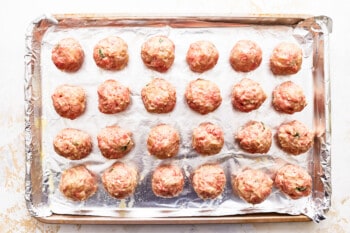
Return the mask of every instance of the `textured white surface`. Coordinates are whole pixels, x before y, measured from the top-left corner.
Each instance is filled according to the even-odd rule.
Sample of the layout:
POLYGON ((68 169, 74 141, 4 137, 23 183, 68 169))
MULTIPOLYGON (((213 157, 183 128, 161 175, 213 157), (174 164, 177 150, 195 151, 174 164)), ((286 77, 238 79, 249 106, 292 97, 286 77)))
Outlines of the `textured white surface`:
POLYGON ((0 28, 1 32, 0 57, 1 78, 0 123, 2 127, 0 145, 0 220, 0 232, 58 232, 62 233, 71 232, 113 232, 117 231, 122 233, 141 232, 205 232, 328 232, 337 233, 350 232, 350 186, 347 169, 350 163, 350 156, 346 149, 350 141, 350 119, 346 113, 348 106, 350 81, 348 74, 346 55, 350 53, 349 41, 350 35, 348 23, 350 19, 347 1, 285 0, 245 0, 227 1, 221 0, 211 1, 187 0, 161 1, 157 0, 141 1, 132 0, 120 2, 109 0, 102 1, 86 0, 36 1, 12 0, 3 2, 0 11, 0 28), (332 177, 333 185, 332 206, 327 215, 327 219, 318 224, 312 222, 302 223, 239 224, 215 225, 140 226, 49 225, 41 223, 31 218, 26 209, 23 195, 24 191, 24 107, 23 84, 24 66, 23 62, 24 48, 24 37, 27 27, 31 21, 41 15, 52 13, 119 13, 127 15, 150 14, 207 15, 229 15, 252 13, 256 14, 283 13, 326 15, 333 19, 333 32, 330 38, 331 86, 332 96, 332 177))

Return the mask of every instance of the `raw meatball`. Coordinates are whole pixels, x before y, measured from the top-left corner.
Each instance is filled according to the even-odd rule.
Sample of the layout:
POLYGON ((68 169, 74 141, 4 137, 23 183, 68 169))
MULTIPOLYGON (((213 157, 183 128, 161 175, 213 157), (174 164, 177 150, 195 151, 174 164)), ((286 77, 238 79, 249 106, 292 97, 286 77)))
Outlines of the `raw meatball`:
POLYGON ((220 152, 223 146, 224 142, 224 133, 221 127, 220 127, 209 122, 204 122, 206 123, 201 123, 198 127, 193 130, 192 139, 192 146, 199 154, 206 155, 211 155, 216 154, 220 152))
POLYGON ((71 85, 59 85, 55 90, 52 96, 51 96, 53 103, 54 108, 57 113, 62 117, 71 119, 72 120, 78 117, 84 113, 86 104, 86 97, 84 89, 80 87, 71 85))
POLYGON ((127 65, 129 57, 128 50, 128 46, 124 40, 119 37, 115 36, 110 36, 106 38, 99 41, 95 46, 93 52, 93 57, 95 61, 96 65, 103 69, 110 70, 121 70, 127 65))
POLYGON ((165 198, 170 198, 178 196, 182 191, 184 186, 184 176, 180 168, 174 165, 162 165, 158 167, 157 167, 152 176, 152 187, 153 193, 157 196, 165 198))
POLYGON ((187 52, 186 60, 189 66, 192 71, 201 73, 208 70, 213 68, 217 63, 219 56, 218 50, 216 49, 215 45, 208 41, 198 41, 191 44, 187 52))
POLYGON ((192 183, 194 190, 201 199, 214 199, 218 197, 224 190, 226 183, 226 177, 223 169, 219 165, 215 164, 204 164, 195 170, 192 177, 192 183))
POLYGON ((66 158, 73 160, 77 160, 82 159, 86 157, 91 153, 92 149, 92 140, 89 134, 83 131, 77 129, 69 128, 65 128, 58 133, 54 139, 53 143, 54 149, 58 154, 66 158))
POLYGON ((261 171, 252 169, 246 169, 238 174, 232 181, 232 186, 234 190, 240 197, 249 203, 253 204, 257 204, 262 202, 271 194, 273 183, 272 179, 268 175, 261 171))
POLYGON ((254 42, 249 40, 239 40, 231 50, 229 60, 231 65, 236 71, 243 72, 249 72, 254 70, 261 64, 262 58, 262 51, 260 47, 254 42))
POLYGON ((185 96, 187 103, 191 109, 203 115, 213 111, 217 109, 220 105, 222 101, 222 97, 221 96, 219 87, 214 83, 208 80, 200 79, 196 79, 198 80, 191 81, 187 87, 185 92, 185 96))
POLYGON ((103 156, 109 159, 116 159, 124 157, 133 148, 134 144, 132 137, 132 133, 131 132, 121 128, 118 126, 109 126, 107 127, 102 129, 97 136, 98 146, 103 156))
POLYGON ((234 86, 232 92, 232 99, 231 99, 233 107, 238 110, 244 112, 249 112, 253 110, 257 109, 263 104, 267 97, 264 91, 260 85, 260 84, 250 79, 246 78, 245 78, 235 85, 234 86))
POLYGON ((302 168, 296 165, 289 164, 279 169, 275 177, 275 183, 276 187, 280 189, 284 193, 293 199, 298 199, 310 195, 312 188, 312 179, 308 172, 302 168))
POLYGON ((163 79, 159 78, 155 78, 148 84, 142 89, 141 94, 142 100, 147 111, 153 113, 166 113, 170 112, 174 109, 176 102, 176 90, 174 86, 167 81, 163 79))
POLYGON ((274 48, 273 52, 270 58, 270 68, 273 74, 278 75, 288 75, 295 74, 301 69, 302 61, 302 52, 301 48, 297 45, 293 43, 286 42, 282 42, 274 48))
POLYGON ((53 48, 51 58, 56 67, 61 70, 68 72, 74 72, 80 69, 83 63, 84 59, 84 52, 81 46, 78 41, 72 38, 67 38, 60 40, 57 45, 53 48))
POLYGON ((175 57, 175 45, 170 39, 165 36, 154 36, 146 41, 141 48, 141 57, 145 65, 149 68, 155 70, 159 72, 166 72, 172 65, 174 61, 175 57))
POLYGON ((164 159, 173 157, 177 154, 179 150, 180 140, 180 136, 178 130, 177 130, 173 127, 169 125, 163 124, 161 124, 157 126, 153 128, 152 128, 148 136, 147 143, 147 147, 150 154, 155 156, 160 159, 164 159))
POLYGON ((302 111, 307 104, 306 99, 306 98, 302 89, 300 86, 290 81, 286 81, 281 84, 274 89, 272 99, 272 103, 274 107, 276 110, 284 113, 293 114, 293 113, 302 111))
POLYGON ((264 123, 256 121, 250 121, 244 125, 238 132, 235 137, 239 144, 242 149, 250 153, 267 153, 269 150, 271 146, 272 142, 272 134, 270 128, 267 127, 264 123))
POLYGON ((136 188, 138 180, 138 174, 136 169, 121 162, 117 162, 113 164, 113 165, 103 172, 102 177, 102 182, 105 189, 110 195, 118 199, 123 199, 128 197, 133 194, 136 188))
POLYGON ((98 101, 99 103, 98 107, 100 112, 107 114, 113 114, 121 112, 125 110, 126 110, 130 103, 130 89, 124 86, 120 83, 114 80, 106 80, 105 82, 100 85, 99 86, 97 91, 98 95, 98 101))
POLYGON ((96 176, 83 165, 80 165, 73 167, 66 170, 62 173, 60 182, 59 187, 60 191, 68 198, 74 201, 83 201, 87 199, 96 193, 98 186, 97 180, 96 176))
POLYGON ((293 155, 298 155, 307 152, 313 145, 314 133, 307 128, 304 124, 296 120, 287 122, 280 125, 277 132, 277 139, 280 146, 284 151, 293 155))

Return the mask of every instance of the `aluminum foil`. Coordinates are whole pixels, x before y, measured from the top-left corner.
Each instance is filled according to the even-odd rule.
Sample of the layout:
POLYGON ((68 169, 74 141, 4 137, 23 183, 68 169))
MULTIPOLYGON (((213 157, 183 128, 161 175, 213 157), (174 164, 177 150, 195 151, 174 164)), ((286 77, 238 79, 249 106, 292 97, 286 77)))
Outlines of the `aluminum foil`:
POLYGON ((317 222, 325 218, 325 212, 330 208, 331 188, 331 169, 330 84, 328 54, 328 39, 332 24, 331 18, 323 16, 306 18, 248 17, 210 17, 185 17, 135 18, 104 16, 63 15, 51 17, 43 16, 31 24, 26 35, 25 76, 25 95, 26 175, 26 191, 25 196, 29 212, 35 217, 48 217, 56 214, 71 215, 117 217, 157 217, 226 216, 255 213, 281 213, 295 215, 303 214, 317 222), (103 157, 98 149, 96 136, 102 128, 110 125, 118 125, 133 132, 135 148, 121 161, 135 165, 138 169, 140 178, 136 191, 130 198, 118 200, 109 196, 104 189, 100 179, 98 192, 85 202, 74 202, 66 199, 58 189, 61 171, 78 164, 84 164, 98 176, 117 160, 109 160, 103 157), (263 169, 272 176, 277 169, 287 163, 297 164, 308 170, 313 179, 313 191, 311 196, 297 200, 291 200, 275 188, 269 197, 260 204, 253 205, 242 201, 232 190, 230 177, 246 167, 263 169), (233 138, 236 131, 249 120, 259 120, 270 126, 274 135, 280 123, 295 119, 301 121, 316 132, 314 147, 308 152, 299 156, 291 156, 282 151, 273 140, 271 150, 265 155, 252 155, 241 150, 233 138), (224 168, 227 180, 223 194, 217 199, 204 201, 197 197, 191 186, 190 177, 192 171, 198 166, 208 162, 217 162, 224 168), (176 45, 174 65, 165 74, 147 69, 143 64, 140 55, 141 44, 148 38, 155 35, 167 35, 176 45), (197 114, 188 107, 184 98, 186 84, 198 78, 209 79, 219 86, 223 100, 221 106, 215 111, 206 115, 197 114), (140 95, 141 89, 155 77, 165 78, 177 88, 177 103, 175 108, 170 114, 150 114, 145 110, 140 95), (68 127, 77 128, 88 132, 93 138, 93 151, 88 157, 78 161, 72 161, 61 157, 55 153, 52 144, 55 135, 62 129, 68 127), (106 71, 97 67, 92 56, 93 48, 98 41, 110 35, 117 35, 125 40, 129 47, 129 62, 126 68, 120 71, 106 71), (84 114, 75 120, 64 119, 58 116, 52 105, 51 96, 55 88, 61 84, 72 84, 82 86, 87 94, 87 108, 84 114), (161 163, 174 163, 183 168, 186 177, 184 190, 178 197, 167 199, 156 197, 152 192, 150 183, 153 170, 161 163), (181 137, 180 153, 172 159, 160 160, 148 154, 146 144, 147 136, 151 128, 160 123, 170 124, 179 130, 181 137), (303 50, 303 60, 302 69, 295 75, 283 77, 273 76, 269 68, 269 58, 274 47, 281 41, 297 42, 303 50), (97 86, 107 79, 114 79, 129 87, 131 91, 131 104, 125 112, 111 115, 102 114, 98 111, 97 86), (259 109, 248 113, 239 112, 232 108, 230 96, 233 85, 245 77, 250 78, 260 83, 269 97, 259 109), (271 95, 275 86, 287 80, 297 83, 304 89, 308 105, 302 112, 289 115, 276 112, 271 105, 271 95), (205 157, 198 155, 191 147, 191 136, 193 128, 206 121, 218 124, 225 130, 225 145, 219 154, 205 157), (81 69, 75 73, 68 73, 58 70, 51 61, 51 50, 59 40, 66 37, 75 37, 81 44, 85 53, 85 60, 81 69), (230 50, 239 39, 249 39, 258 43, 263 51, 263 61, 259 68, 249 73, 240 73, 233 70, 228 62, 230 50), (190 71, 185 59, 187 50, 191 43, 203 38, 214 43, 220 54, 219 61, 213 69, 201 74, 190 71))

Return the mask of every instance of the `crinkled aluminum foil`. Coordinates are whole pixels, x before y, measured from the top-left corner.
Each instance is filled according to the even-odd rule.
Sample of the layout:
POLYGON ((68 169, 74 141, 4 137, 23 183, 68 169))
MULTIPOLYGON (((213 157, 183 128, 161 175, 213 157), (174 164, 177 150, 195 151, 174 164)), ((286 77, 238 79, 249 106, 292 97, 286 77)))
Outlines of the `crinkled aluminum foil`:
POLYGON ((323 16, 304 19, 263 17, 199 18, 178 17, 153 19, 149 18, 89 17, 67 16, 51 17, 43 16, 33 22, 26 35, 25 79, 26 191, 25 196, 29 212, 35 217, 46 217, 56 214, 115 217, 180 217, 203 216, 228 216, 240 214, 276 212, 294 215, 304 214, 317 222, 325 218, 325 212, 330 208, 331 190, 331 165, 330 84, 328 54, 328 43, 332 22, 330 18, 323 16), (118 200, 108 196, 100 181, 98 193, 85 202, 74 202, 66 199, 58 189, 60 175, 63 170, 78 164, 84 164, 100 177, 104 170, 117 160, 107 160, 99 153, 96 136, 100 129, 106 126, 115 124, 132 131, 136 147, 121 161, 137 165, 140 175, 139 184, 133 196, 124 200, 118 200), (231 186, 231 177, 244 167, 250 167, 263 169, 273 176, 274 170, 286 163, 294 163, 306 168, 313 177, 313 192, 309 197, 296 200, 289 199, 275 188, 270 196, 262 204, 253 205, 243 201, 233 193, 231 186), (316 132, 315 145, 308 153, 295 157, 284 153, 274 142, 267 155, 253 155, 243 152, 234 140, 234 133, 245 123, 250 120, 262 121, 271 128, 274 135, 280 123, 294 119, 300 120, 316 132), (226 171, 227 184, 223 193, 218 199, 203 201, 193 191, 189 178, 192 171, 198 166, 207 162, 219 162, 226 171), (184 99, 184 91, 189 82, 200 77, 214 81, 220 88, 223 101, 220 107, 214 112, 203 116, 190 110, 184 99), (130 60, 127 67, 121 71, 113 72, 102 70, 95 65, 92 56, 93 47, 101 39, 110 35, 118 35, 128 43, 130 60), (145 110, 140 97, 141 88, 155 77, 163 77, 175 86, 177 91, 177 103, 174 111, 168 114, 150 114, 145 110), (147 69, 143 64, 140 57, 141 44, 152 35, 166 35, 176 44, 175 61, 169 72, 161 73, 147 69), (93 152, 86 158, 79 161, 71 161, 57 155, 52 146, 53 139, 60 129, 70 127, 86 130, 93 138, 93 152), (74 121, 60 118, 52 107, 51 96, 56 86, 66 83, 82 86, 87 91, 87 111, 74 121), (151 127, 160 123, 167 123, 176 127, 181 133, 181 146, 179 154, 175 158, 164 161, 158 160, 148 154, 146 144, 147 135, 151 127), (165 162, 172 162, 183 168, 186 176, 184 191, 176 198, 165 199, 154 196, 150 186, 151 175, 156 166, 165 162), (299 42, 304 54, 302 69, 295 75, 284 77, 274 77, 269 70, 269 58, 274 47, 281 41, 299 42), (115 79, 129 87, 132 94, 132 102, 127 111, 112 115, 106 115, 99 112, 97 106, 97 86, 107 79, 115 79), (225 130, 225 144, 220 154, 207 157, 197 155, 191 148, 191 134, 194 127, 205 121, 215 122, 225 130), (232 108, 230 97, 232 86, 246 76, 260 83, 268 96, 267 100, 258 110, 248 113, 241 113, 232 108), (302 112, 291 115, 277 113, 271 105, 271 94, 274 87, 280 83, 289 80, 302 86, 307 97, 308 105, 302 112), (81 43, 85 53, 85 60, 81 69, 75 73, 60 72, 51 62, 51 50, 58 41, 66 37, 74 37, 81 43), (228 61, 230 50, 239 39, 249 39, 257 42, 263 49, 263 61, 259 68, 249 73, 238 73, 233 70, 228 61), (200 39, 210 40, 216 45, 220 55, 218 63, 213 69, 202 74, 194 73, 189 69, 185 59, 189 44, 200 39))

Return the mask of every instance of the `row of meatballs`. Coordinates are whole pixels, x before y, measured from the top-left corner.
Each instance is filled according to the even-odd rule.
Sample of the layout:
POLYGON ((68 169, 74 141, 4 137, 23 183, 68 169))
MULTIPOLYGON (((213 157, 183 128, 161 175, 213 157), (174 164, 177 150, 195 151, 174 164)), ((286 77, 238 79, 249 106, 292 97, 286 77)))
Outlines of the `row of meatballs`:
MULTIPOLYGON (((128 49, 128 45, 122 38, 115 36, 110 36, 99 41, 95 46, 93 50, 93 58, 97 66, 103 69, 110 70, 121 70, 126 67, 129 59, 128 49)), ((172 65, 175 59, 175 45, 167 36, 155 36, 150 38, 141 45, 141 57, 144 64, 151 69, 160 72, 166 72, 172 65)), ((289 75, 297 73, 300 69, 302 64, 302 49, 297 45, 290 42, 283 42, 275 47, 270 58, 270 68, 273 74, 278 75, 289 75)), ((73 38, 64 38, 55 45, 52 51, 52 60, 58 69, 69 72, 74 72, 80 69, 84 60, 84 52, 82 47, 78 41, 73 38)), ((235 44, 230 53, 229 61, 234 70, 241 72, 249 72, 254 70, 261 65, 262 57, 262 49, 255 42, 248 40, 240 40, 235 44)), ((190 44, 186 57, 186 60, 191 70, 195 72, 202 73, 213 68, 217 64, 219 57, 219 53, 214 44, 209 41, 201 40, 190 44)))
MULTIPOLYGON (((251 168, 247 168, 236 174, 231 174, 231 185, 234 193, 244 200, 249 203, 256 204, 263 202, 271 193, 273 188, 273 184, 286 195, 293 199, 298 199, 309 195, 312 190, 312 179, 306 170, 296 165, 288 164, 278 169, 273 179, 266 173, 261 170, 251 168)), ((63 171, 60 181, 59 188, 65 197, 75 201, 83 201, 95 194, 98 188, 98 183, 96 175, 85 167, 85 165, 79 165, 63 171)), ((102 184, 109 195, 115 198, 120 199, 127 198, 133 194, 138 184, 138 172, 135 167, 118 161, 104 171, 101 176, 102 184)), ((217 199, 223 192, 226 185, 226 177, 224 169, 218 164, 206 163, 195 169, 191 174, 190 179, 193 189, 200 199, 204 200, 209 199, 217 199)), ((185 182, 184 173, 178 166, 171 164, 161 164, 152 172, 151 185, 154 195, 163 198, 170 198, 177 197, 183 191, 185 182)))
MULTIPOLYGON (((222 99, 219 87, 213 82, 209 80, 199 79, 190 82, 185 91, 185 98, 188 105, 191 109, 203 115, 214 111, 221 105, 222 99)), ((171 83, 161 78, 155 78, 141 90, 141 97, 146 110, 151 113, 168 113, 172 111, 176 104, 176 89, 171 83)), ((64 118, 74 119, 85 113, 86 95, 82 87, 66 84, 57 87, 52 96, 53 106, 57 113, 64 118)), ((97 90, 98 96, 98 108, 100 112, 107 114, 113 114, 121 112, 127 109, 131 101, 129 88, 114 80, 109 79, 99 85, 97 90)), ((232 90, 231 99, 233 107, 239 111, 248 112, 258 109, 265 101, 267 96, 259 83, 253 80, 244 77, 239 83, 235 84, 232 90)), ((302 111, 307 104, 306 98, 302 88, 291 81, 286 81, 277 86, 272 93, 272 104, 275 109, 280 112, 290 114, 302 111)))
MULTIPOLYGON (((53 147, 57 154, 71 160, 78 160, 86 157, 92 152, 92 140, 89 134, 81 130, 70 128, 65 128, 56 135, 53 142, 53 147)), ((294 120, 280 125, 276 134, 277 141, 282 150, 292 155, 298 155, 306 152, 312 147, 313 143, 314 133, 308 129, 305 125, 298 121, 294 120)), ((180 146, 180 135, 177 129, 168 124, 159 124, 151 129, 147 138, 147 148, 149 153, 159 159, 165 159, 174 157, 178 154, 180 146)), ((134 145, 134 143, 131 132, 118 126, 109 126, 104 128, 98 133, 97 138, 98 146, 103 156, 109 159, 118 159, 123 157, 130 152, 134 145)), ((243 150, 250 153, 267 153, 271 147, 272 141, 272 136, 271 129, 262 122, 254 121, 248 121, 235 135, 235 139, 243 150)), ((214 155, 219 153, 223 147, 224 143, 224 132, 220 126, 208 122, 204 122, 194 129, 192 133, 192 148, 198 153, 205 156, 214 155)))

